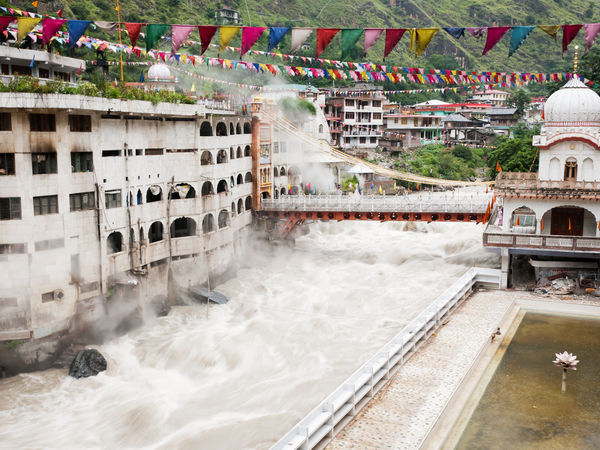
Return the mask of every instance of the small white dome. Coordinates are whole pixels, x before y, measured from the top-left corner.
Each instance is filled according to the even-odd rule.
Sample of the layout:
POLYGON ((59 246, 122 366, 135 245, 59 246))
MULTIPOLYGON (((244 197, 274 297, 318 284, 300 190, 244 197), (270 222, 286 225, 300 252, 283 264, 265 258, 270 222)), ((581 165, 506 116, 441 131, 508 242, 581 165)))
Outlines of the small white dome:
POLYGON ((572 78, 560 89, 551 95, 546 102, 544 108, 544 116, 546 122, 600 122, 600 96, 577 78, 572 78))
POLYGON ((149 81, 169 81, 172 79, 170 70, 167 65, 163 64, 155 64, 150 67, 147 77, 149 81))

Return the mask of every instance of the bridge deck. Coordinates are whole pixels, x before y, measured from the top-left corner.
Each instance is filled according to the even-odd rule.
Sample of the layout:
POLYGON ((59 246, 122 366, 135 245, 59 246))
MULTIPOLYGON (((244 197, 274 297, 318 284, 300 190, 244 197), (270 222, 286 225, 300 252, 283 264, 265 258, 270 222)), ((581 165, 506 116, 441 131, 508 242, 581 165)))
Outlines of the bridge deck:
POLYGON ((283 196, 278 199, 266 199, 261 201, 261 209, 260 214, 272 217, 323 220, 372 220, 385 221, 389 220, 412 221, 470 221, 481 222, 493 194, 478 193, 444 192, 446 193, 423 193, 408 195, 387 196, 383 195, 369 196, 347 195, 317 195, 283 196))

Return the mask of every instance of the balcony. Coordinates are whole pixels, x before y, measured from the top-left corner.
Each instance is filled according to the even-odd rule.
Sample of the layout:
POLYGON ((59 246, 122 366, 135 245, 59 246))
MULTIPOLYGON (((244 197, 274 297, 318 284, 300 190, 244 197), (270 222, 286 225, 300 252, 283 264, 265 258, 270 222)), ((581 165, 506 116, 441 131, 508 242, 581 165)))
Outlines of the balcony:
POLYGON ((530 197, 551 196, 558 198, 572 199, 575 198, 580 199, 595 200, 600 198, 600 182, 588 181, 538 180, 538 173, 522 173, 500 172, 497 177, 496 182, 496 189, 499 195, 510 197, 518 197, 522 196, 526 198, 530 197))
POLYGON ((600 249, 600 237, 590 236, 573 236, 551 235, 529 234, 522 234, 491 232, 485 231, 483 237, 483 245, 487 247, 530 248, 534 249, 549 250, 575 251, 582 252, 598 252, 600 249))

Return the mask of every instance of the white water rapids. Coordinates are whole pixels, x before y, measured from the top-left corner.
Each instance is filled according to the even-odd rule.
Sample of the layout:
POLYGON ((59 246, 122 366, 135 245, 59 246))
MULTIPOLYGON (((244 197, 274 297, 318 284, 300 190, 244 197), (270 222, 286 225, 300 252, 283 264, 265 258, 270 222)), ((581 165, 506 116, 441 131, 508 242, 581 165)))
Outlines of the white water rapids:
POLYGON ((496 266, 496 257, 482 249, 482 225, 445 223, 423 224, 346 222, 311 224, 310 233, 297 239, 295 248, 257 243, 247 252, 246 263, 236 277, 216 288, 231 299, 226 306, 211 306, 208 322, 204 306, 174 308, 169 315, 98 348, 108 360, 108 370, 95 377, 77 380, 68 377, 65 370, 49 370, 0 380, 0 448, 114 448, 215 449, 268 448, 472 265, 496 266))

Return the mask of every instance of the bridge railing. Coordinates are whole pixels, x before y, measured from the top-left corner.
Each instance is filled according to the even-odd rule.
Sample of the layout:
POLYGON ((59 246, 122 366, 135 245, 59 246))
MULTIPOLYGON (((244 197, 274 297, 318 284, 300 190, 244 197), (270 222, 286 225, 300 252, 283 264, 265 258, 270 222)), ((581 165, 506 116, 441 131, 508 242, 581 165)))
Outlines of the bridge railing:
POLYGON ((428 212, 477 213, 484 212, 491 198, 490 194, 436 195, 393 195, 389 196, 383 195, 366 196, 344 195, 284 195, 277 199, 261 199, 261 209, 269 211, 343 211, 354 212, 358 211, 365 212, 428 212))
POLYGON ((298 449, 307 450, 332 439, 368 401, 380 389, 385 385, 392 373, 416 352, 445 320, 470 294, 475 285, 483 285, 499 289, 500 277, 500 270, 473 267, 469 270, 405 327, 352 375, 273 446, 272 450, 293 450, 298 449))

